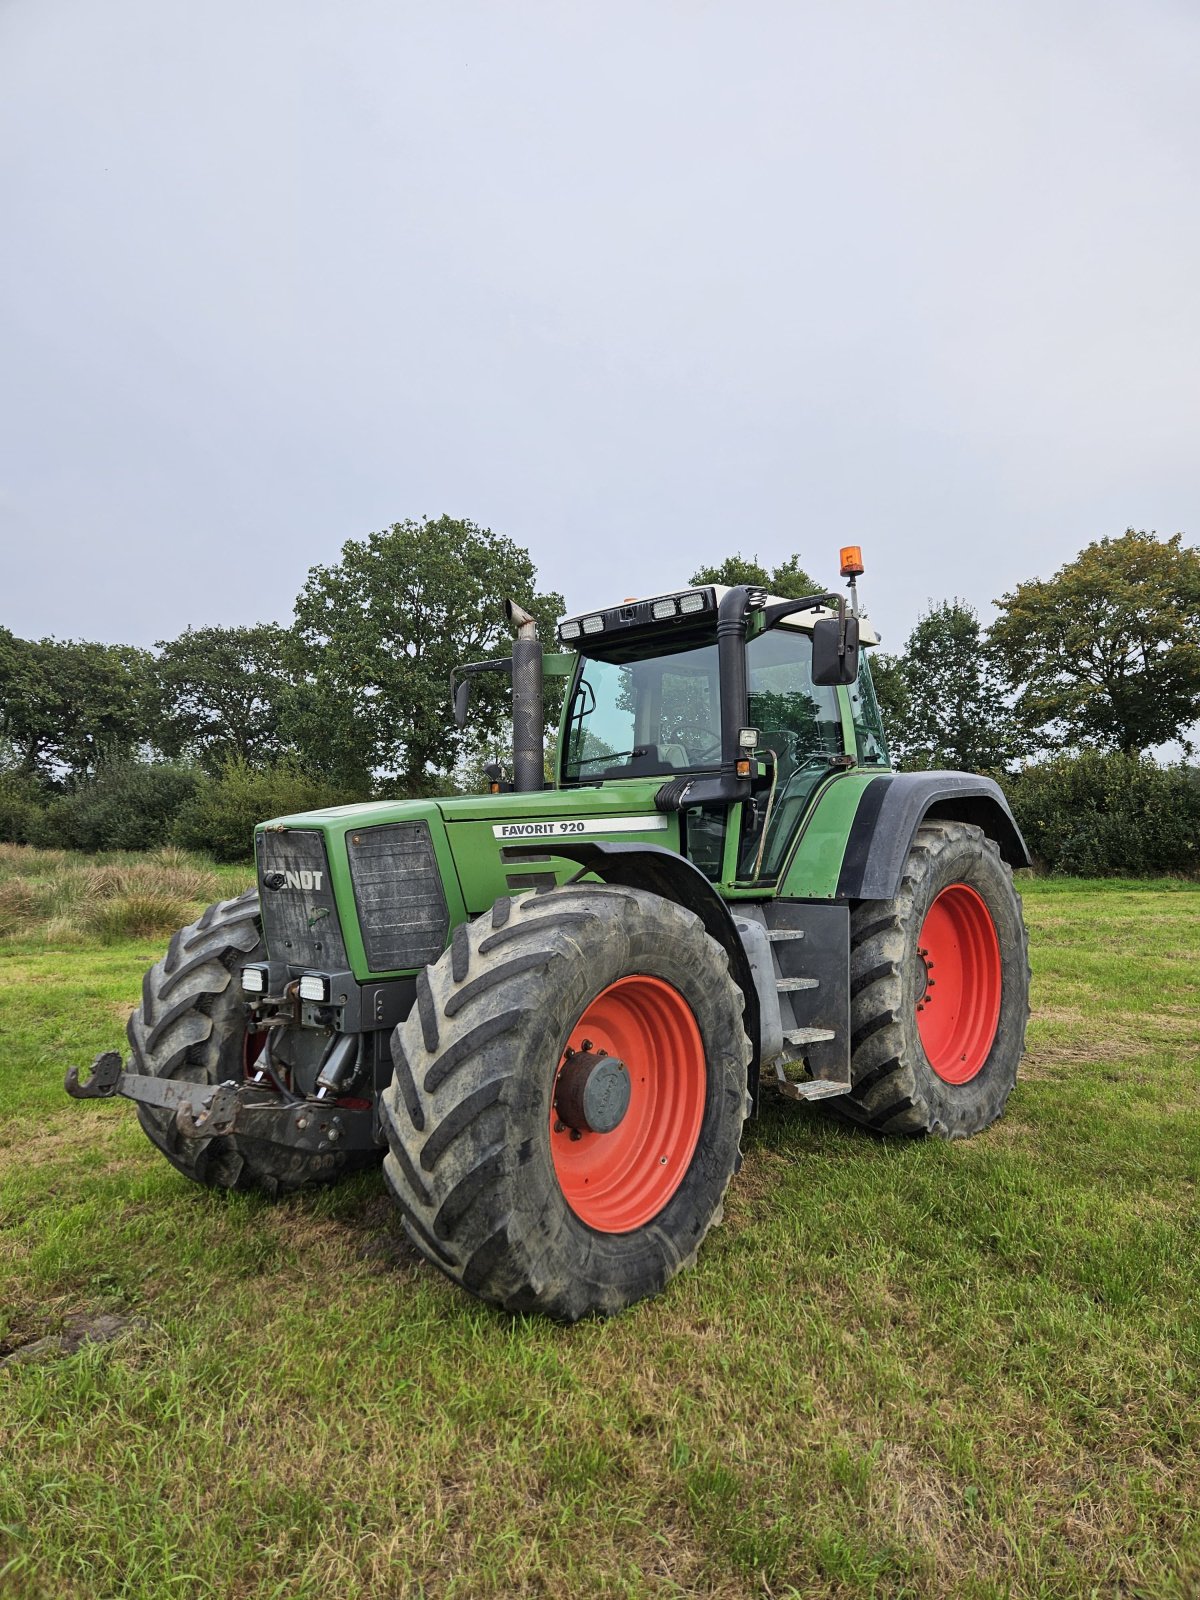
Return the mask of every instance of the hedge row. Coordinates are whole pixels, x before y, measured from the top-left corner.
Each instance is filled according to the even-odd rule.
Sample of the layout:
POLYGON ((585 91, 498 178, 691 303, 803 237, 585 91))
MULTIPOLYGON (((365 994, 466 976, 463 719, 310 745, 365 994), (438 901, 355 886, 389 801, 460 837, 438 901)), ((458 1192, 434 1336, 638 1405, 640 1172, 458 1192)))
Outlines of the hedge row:
MULTIPOLYGON (((187 767, 122 761, 104 768, 94 780, 68 794, 51 794, 18 773, 0 774, 0 841, 82 850, 149 849, 168 842, 207 852, 222 862, 247 858, 256 821, 354 799, 286 764, 259 769, 234 761, 216 778, 187 767)), ((1200 869, 1200 770, 1159 766, 1143 758, 1089 752, 1052 759, 1014 774, 996 773, 1041 871, 1088 876, 1195 875, 1200 869)))
POLYGON ((1015 775, 996 774, 1007 794, 1016 819, 1039 868, 1046 872, 1092 877, 1114 876, 1195 875, 1200 868, 1200 769, 1181 766, 1161 767, 1146 758, 1090 751, 1074 756, 1061 756, 1027 768, 1015 775))
POLYGON ((351 797, 285 764, 258 769, 236 760, 215 777, 189 767, 160 763, 116 762, 102 768, 94 779, 67 794, 48 793, 33 780, 15 773, 0 774, 0 841, 85 851, 151 849, 169 842, 208 853, 219 861, 245 860, 251 855, 254 824, 263 819, 345 802, 351 797))

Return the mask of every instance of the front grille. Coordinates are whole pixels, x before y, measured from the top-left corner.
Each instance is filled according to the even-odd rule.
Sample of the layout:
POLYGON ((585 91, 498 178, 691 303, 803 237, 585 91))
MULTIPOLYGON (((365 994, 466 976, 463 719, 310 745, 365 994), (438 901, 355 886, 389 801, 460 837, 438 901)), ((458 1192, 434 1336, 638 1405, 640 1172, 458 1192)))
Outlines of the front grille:
POLYGON ((369 969, 374 972, 421 967, 437 959, 445 946, 449 925, 449 914, 427 824, 414 821, 355 830, 346 837, 354 893, 369 969))
POLYGON ((263 923, 268 953, 273 960, 329 972, 345 971, 349 966, 330 878, 323 834, 312 829, 260 832, 256 842, 263 923), (283 884, 277 888, 266 887, 268 874, 283 874, 283 884))

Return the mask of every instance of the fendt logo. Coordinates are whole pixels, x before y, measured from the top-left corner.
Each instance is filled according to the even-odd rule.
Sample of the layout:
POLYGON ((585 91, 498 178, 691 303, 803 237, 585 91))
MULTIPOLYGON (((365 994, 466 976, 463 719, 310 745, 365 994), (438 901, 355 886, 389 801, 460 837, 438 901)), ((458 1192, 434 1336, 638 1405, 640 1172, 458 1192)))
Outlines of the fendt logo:
POLYGON ((291 888, 321 891, 324 872, 304 869, 297 871, 288 870, 284 875, 284 887, 291 888))

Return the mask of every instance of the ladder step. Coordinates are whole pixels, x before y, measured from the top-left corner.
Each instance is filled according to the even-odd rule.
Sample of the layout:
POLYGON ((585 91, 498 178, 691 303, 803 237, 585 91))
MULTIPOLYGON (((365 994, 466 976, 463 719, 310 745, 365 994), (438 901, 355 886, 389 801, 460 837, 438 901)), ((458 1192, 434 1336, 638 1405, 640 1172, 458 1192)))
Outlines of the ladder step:
POLYGON ((768 940, 772 943, 802 939, 806 936, 804 930, 781 929, 767 929, 768 940))
POLYGON ((783 1037, 786 1043, 797 1045, 814 1044, 828 1042, 835 1040, 837 1036, 835 1031, 816 1028, 801 1028, 783 1032, 783 1037))
POLYGON ((779 992, 794 992, 812 990, 820 987, 819 979, 813 978, 782 978, 777 980, 776 987, 779 992))
POLYGON ((781 1092, 789 1098, 805 1101, 821 1100, 850 1093, 851 1084, 818 1080, 810 1080, 797 1083, 786 1082, 779 1085, 781 1092))
POLYGON ((852 1087, 849 1082, 818 1079, 810 1080, 793 1081, 788 1078, 781 1063, 776 1062, 776 1086, 784 1096, 799 1101, 821 1100, 848 1093, 852 1087))

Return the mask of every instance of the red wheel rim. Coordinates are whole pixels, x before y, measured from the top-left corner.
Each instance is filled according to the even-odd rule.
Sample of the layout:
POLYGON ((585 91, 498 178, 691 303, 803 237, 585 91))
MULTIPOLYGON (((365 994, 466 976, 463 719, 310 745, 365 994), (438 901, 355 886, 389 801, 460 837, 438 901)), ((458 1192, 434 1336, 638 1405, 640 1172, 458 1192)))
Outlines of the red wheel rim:
POLYGON ((923 1048, 934 1072, 949 1084, 964 1084, 976 1076, 988 1058, 997 1030, 1002 994, 1002 967, 999 943, 993 919, 981 895, 964 883, 947 886, 934 900, 924 920, 918 940, 918 957, 925 981, 916 1003, 917 1024, 923 1048))
POLYGON ((579 1052, 589 1040, 593 1050, 616 1057, 627 1065, 630 1079, 630 1102, 623 1120, 609 1133, 580 1132, 576 1138, 559 1123, 552 1105, 550 1119, 550 1142, 556 1177, 569 1206, 582 1221, 598 1232, 620 1234, 640 1228, 663 1209, 683 1181, 696 1147, 703 1118, 707 1075, 702 1038, 691 1007, 671 985, 650 976, 629 976, 607 987, 590 1003, 572 1029, 566 1046, 579 1052))

